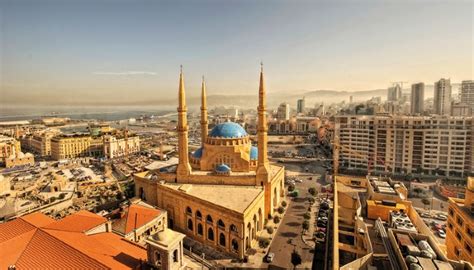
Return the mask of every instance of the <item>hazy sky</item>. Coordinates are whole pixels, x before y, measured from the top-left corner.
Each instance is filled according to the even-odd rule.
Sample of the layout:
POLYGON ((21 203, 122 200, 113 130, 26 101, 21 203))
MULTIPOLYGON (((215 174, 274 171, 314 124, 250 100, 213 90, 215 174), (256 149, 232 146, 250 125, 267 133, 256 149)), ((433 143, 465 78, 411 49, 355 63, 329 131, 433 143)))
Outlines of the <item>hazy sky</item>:
POLYGON ((442 77, 450 77, 453 82, 473 78, 473 1, 254 1, 202 1, 192 0, 184 1, 96 0, 92 1, 0 0, 0 97, 5 103, 15 98, 34 102, 43 97, 65 100, 111 99, 116 100, 142 100, 177 94, 179 64, 184 66, 188 96, 198 95, 202 74, 207 78, 209 94, 224 93, 257 93, 259 63, 263 60, 269 92, 327 89, 356 91, 387 87, 393 81, 423 81, 430 84, 442 77))

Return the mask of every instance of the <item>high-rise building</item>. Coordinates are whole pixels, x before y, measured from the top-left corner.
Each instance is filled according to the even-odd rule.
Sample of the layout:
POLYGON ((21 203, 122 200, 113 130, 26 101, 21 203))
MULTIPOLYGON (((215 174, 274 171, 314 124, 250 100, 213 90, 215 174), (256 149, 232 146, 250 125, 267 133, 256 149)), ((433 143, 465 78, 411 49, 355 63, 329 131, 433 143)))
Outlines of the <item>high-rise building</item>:
POLYGON ((434 84, 434 96, 433 113, 441 115, 448 115, 450 114, 451 98, 451 93, 452 89, 451 88, 450 79, 446 79, 442 78, 434 84))
POLYGON ((305 97, 301 98, 303 99, 298 99, 297 102, 297 111, 298 115, 300 113, 304 113, 305 109, 305 97))
POLYGON ((462 81, 461 88, 461 103, 464 103, 471 107, 471 112, 474 112, 474 80, 464 80, 466 81, 462 81))
POLYGON ((411 111, 410 109, 411 114, 422 114, 424 110, 424 83, 415 83, 417 84, 412 84, 411 91, 411 111))
POLYGON ((446 246, 448 258, 454 260, 463 260, 469 262, 474 262, 474 182, 474 177, 468 177, 464 199, 454 198, 449 198, 449 203, 446 236, 446 246))
POLYGON ((368 170, 375 173, 389 172, 393 174, 404 175, 408 174, 449 176, 449 177, 461 179, 474 171, 474 143, 473 139, 474 127, 472 117, 418 116, 391 115, 391 116, 378 115, 374 116, 336 116, 335 134, 339 139, 341 146, 344 146, 339 153, 341 167, 358 170, 368 170))
POLYGON ((396 84, 392 87, 390 87, 388 88, 387 97, 387 101, 391 101, 395 102, 400 100, 402 96, 402 88, 400 84, 396 84))
POLYGON ((277 110, 277 119, 280 120, 289 120, 290 118, 290 105, 287 103, 281 103, 277 110))

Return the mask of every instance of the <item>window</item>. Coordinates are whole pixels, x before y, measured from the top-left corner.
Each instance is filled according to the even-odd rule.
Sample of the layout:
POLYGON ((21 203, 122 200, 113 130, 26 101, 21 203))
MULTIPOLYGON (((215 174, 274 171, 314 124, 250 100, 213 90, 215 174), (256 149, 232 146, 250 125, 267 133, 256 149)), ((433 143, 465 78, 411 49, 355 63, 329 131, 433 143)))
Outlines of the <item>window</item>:
POLYGON ((207 215, 206 220, 207 222, 212 224, 213 223, 213 219, 212 218, 210 215, 207 215))
POLYGON ((214 233, 212 228, 208 228, 208 234, 207 236, 208 240, 213 241, 214 241, 214 233))
POLYGON ((178 262, 178 250, 177 249, 173 251, 173 262, 178 262))
POLYGON ((218 225, 221 229, 225 229, 225 225, 223 221, 220 219, 218 221, 218 225))
POLYGON ((453 229, 453 225, 450 223, 449 222, 448 226, 451 231, 453 229))
POLYGON ((457 230, 456 233, 456 238, 459 240, 461 240, 461 236, 459 232, 457 230))
POLYGON ((474 235, 474 231, 469 227, 466 228, 466 233, 472 238, 474 235))
POLYGON ((198 235, 201 235, 202 237, 203 233, 203 228, 202 224, 198 224, 197 229, 197 230, 198 235))
POLYGON ((238 243, 236 239, 233 239, 231 243, 232 249, 232 251, 237 252, 238 252, 239 248, 239 247, 238 243))
POLYGON ((161 266, 161 254, 157 251, 155 251, 155 265, 157 266, 161 266))
POLYGON ((238 233, 238 230, 236 225, 232 224, 230 226, 230 230, 231 232, 238 233))
POLYGON ((192 215, 192 209, 189 207, 187 207, 186 209, 186 213, 189 215, 192 215))
POLYGON ((458 216, 457 218, 457 222, 461 227, 463 224, 463 219, 462 218, 458 216))
POLYGON ((196 212, 196 218, 200 220, 202 219, 202 215, 200 211, 198 209, 196 212))
POLYGON ((472 253, 472 249, 471 246, 469 246, 466 242, 465 247, 465 248, 468 254, 470 255, 472 253))
POLYGON ((224 247, 225 247, 226 243, 226 239, 224 234, 222 233, 220 233, 219 238, 219 244, 224 247))
POLYGON ((191 219, 188 219, 188 225, 187 223, 188 230, 193 231, 193 223, 191 219))

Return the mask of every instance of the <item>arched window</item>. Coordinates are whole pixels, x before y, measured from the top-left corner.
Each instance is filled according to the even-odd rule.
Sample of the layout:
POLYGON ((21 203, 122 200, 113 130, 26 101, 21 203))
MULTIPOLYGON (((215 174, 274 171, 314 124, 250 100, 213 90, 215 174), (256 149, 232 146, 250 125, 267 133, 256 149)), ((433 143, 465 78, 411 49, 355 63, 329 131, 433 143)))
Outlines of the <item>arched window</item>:
POLYGON ((237 252, 238 252, 239 247, 238 243, 236 239, 233 239, 231 243, 232 251, 237 252))
POLYGON ((178 250, 177 249, 173 251, 173 262, 178 262, 178 250))
POLYGON ((188 230, 193 231, 193 223, 191 219, 188 219, 188 225, 187 223, 188 230))
POLYGON ((188 206, 186 209, 186 213, 189 215, 192 215, 192 209, 188 206))
POLYGON ((223 221, 220 219, 218 221, 218 225, 221 229, 225 229, 225 225, 223 221))
POLYGON ((214 233, 212 228, 208 228, 208 240, 214 241, 214 233))
POLYGON ((219 238, 219 243, 220 245, 225 247, 226 243, 226 239, 224 234, 222 233, 220 233, 219 238))
POLYGON ((196 212, 196 218, 201 219, 202 219, 202 215, 200 211, 198 209, 196 212))
POLYGON ((198 235, 201 235, 202 237, 203 233, 203 228, 202 224, 199 223, 197 227, 197 231, 198 235))
POLYGON ((238 233, 238 230, 236 225, 232 224, 230 226, 230 230, 231 232, 238 233))
POLYGON ((212 218, 210 215, 207 215, 206 220, 207 222, 212 224, 213 223, 213 219, 212 218))

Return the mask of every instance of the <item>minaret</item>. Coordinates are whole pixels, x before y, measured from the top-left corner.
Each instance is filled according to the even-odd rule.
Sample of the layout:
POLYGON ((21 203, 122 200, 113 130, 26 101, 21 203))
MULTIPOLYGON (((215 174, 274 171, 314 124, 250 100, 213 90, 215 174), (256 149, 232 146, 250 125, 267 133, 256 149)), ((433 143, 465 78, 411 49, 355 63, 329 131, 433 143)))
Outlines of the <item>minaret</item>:
POLYGON ((180 75, 179 90, 179 104, 177 109, 178 115, 178 124, 177 128, 178 134, 178 150, 179 160, 177 168, 177 180, 183 179, 183 177, 187 177, 191 171, 191 167, 189 163, 188 142, 188 133, 187 114, 187 110, 185 98, 184 78, 181 65, 180 75))
POLYGON ((204 146, 204 144, 208 135, 208 124, 207 105, 206 88, 205 83, 204 76, 202 79, 202 84, 201 103, 201 120, 200 125, 201 123, 201 146, 204 146))
POLYGON ((265 190, 265 217, 272 213, 272 195, 271 184, 269 176, 270 168, 269 162, 267 154, 267 131, 268 131, 266 119, 266 97, 264 81, 263 68, 263 63, 261 66, 259 92, 258 119, 258 130, 257 134, 258 138, 258 161, 256 173, 256 179, 257 185, 263 185, 265 190))

